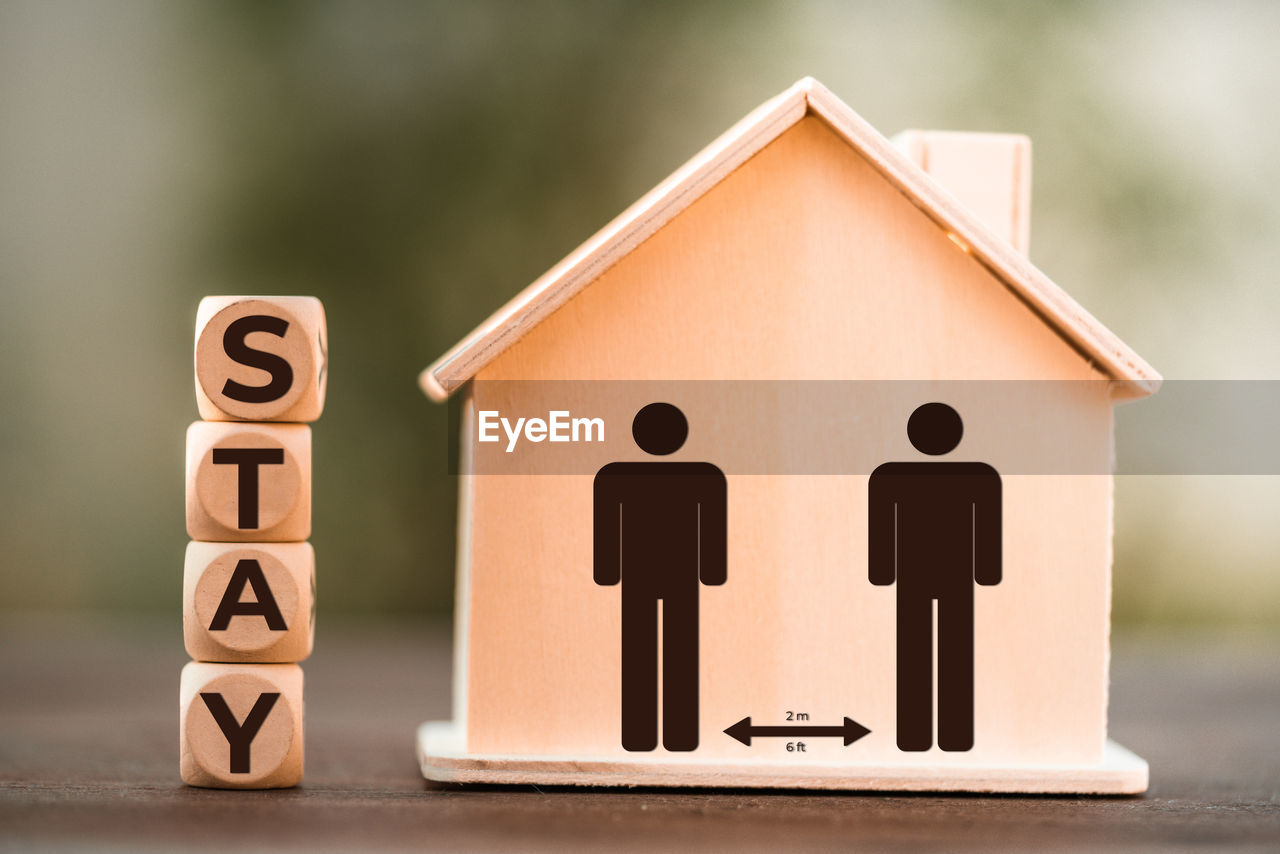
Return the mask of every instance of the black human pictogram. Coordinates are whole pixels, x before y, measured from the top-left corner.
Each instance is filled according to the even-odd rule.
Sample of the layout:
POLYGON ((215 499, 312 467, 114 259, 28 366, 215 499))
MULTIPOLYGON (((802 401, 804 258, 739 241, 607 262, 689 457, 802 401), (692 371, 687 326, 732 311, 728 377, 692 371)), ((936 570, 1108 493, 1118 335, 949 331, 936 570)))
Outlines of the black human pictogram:
MULTIPOLYGON (((594 478, 594 581, 601 585, 621 584, 622 612, 621 668, 622 672, 621 742, 626 751, 655 750, 659 733, 658 687, 659 601, 662 605, 662 744, 669 751, 693 751, 699 744, 699 584, 723 585, 727 570, 727 487, 722 471, 708 462, 615 462, 602 467, 594 478)), ((642 408, 633 419, 632 434, 637 445, 647 453, 661 457, 679 450, 688 435, 688 424, 681 410, 668 403, 652 403, 642 408)))
MULTIPOLYGON (((897 745, 902 751, 925 751, 933 746, 933 608, 937 602, 937 744, 943 751, 966 751, 973 747, 974 711, 974 583, 993 586, 1002 580, 1002 482, 996 470, 985 463, 924 461, 884 463, 872 473, 869 486, 869 575, 872 585, 897 585, 897 745)), ((946 455, 959 444, 964 428, 959 414, 947 404, 933 402, 918 407, 908 420, 908 437, 917 451, 933 456, 946 455)))

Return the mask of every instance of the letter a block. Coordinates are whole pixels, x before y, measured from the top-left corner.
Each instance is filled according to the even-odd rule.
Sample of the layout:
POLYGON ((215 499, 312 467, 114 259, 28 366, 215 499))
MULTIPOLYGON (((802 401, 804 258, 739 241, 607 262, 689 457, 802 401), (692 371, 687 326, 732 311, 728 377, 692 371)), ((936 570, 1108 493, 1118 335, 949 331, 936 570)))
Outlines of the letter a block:
POLYGON ((295 664, 218 664, 191 662, 182 671, 180 693, 180 768, 183 781, 190 785, 218 788, 277 788, 297 785, 303 775, 303 673, 295 664))
POLYGON ((306 658, 312 650, 314 634, 314 552, 309 543, 265 543, 251 545, 193 542, 187 548, 184 575, 183 623, 186 650, 193 659, 210 662, 297 662, 306 658))
POLYGON ((254 297, 214 296, 203 299, 196 314, 195 379, 197 402, 201 418, 210 421, 260 421, 311 422, 319 417, 323 409, 327 380, 327 333, 323 305, 314 297, 254 297))
POLYGON ((188 534, 193 540, 224 542, 301 541, 309 538, 311 525, 311 428, 298 424, 259 424, 196 422, 187 429, 186 512, 188 534))

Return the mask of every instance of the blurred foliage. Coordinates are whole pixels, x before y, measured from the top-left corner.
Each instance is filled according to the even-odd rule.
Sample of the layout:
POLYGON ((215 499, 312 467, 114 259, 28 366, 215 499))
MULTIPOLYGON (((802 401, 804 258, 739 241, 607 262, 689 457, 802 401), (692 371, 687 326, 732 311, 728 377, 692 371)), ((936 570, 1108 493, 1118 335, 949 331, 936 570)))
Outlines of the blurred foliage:
MULTIPOLYGON (((879 128, 934 127, 1028 132, 1037 144, 1032 258, 1170 377, 1276 376, 1280 363, 1276 180, 1274 104, 1280 78, 1271 43, 1280 15, 1268 5, 1093 3, 583 2, 8 2, 0 11, 0 282, 0 540, 3 544, 2 607, 173 610, 181 583, 183 427, 195 416, 189 365, 194 306, 204 293, 313 293, 327 304, 333 365, 327 410, 316 426, 315 534, 324 611, 446 613, 451 601, 456 483, 447 475, 448 409, 427 403, 414 384, 417 372, 517 291, 747 111, 805 74, 817 76, 879 128)), ((1272 502, 1271 485, 1228 490, 1168 479, 1120 484, 1116 610, 1120 621, 1274 622, 1280 613, 1275 526, 1251 535, 1232 502, 1272 502), (1208 561, 1226 591, 1247 587, 1255 597, 1199 596, 1208 561), (1250 546, 1224 556, 1214 537, 1250 546), (1213 518, 1207 530, 1169 522, 1213 518)))

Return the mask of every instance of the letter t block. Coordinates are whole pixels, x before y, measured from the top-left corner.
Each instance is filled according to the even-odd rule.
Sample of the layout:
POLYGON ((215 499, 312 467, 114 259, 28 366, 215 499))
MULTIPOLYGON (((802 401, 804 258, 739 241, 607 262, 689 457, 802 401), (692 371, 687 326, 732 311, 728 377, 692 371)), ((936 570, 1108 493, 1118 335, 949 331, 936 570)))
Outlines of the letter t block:
POLYGON ((311 433, 307 425, 289 424, 194 422, 187 431, 186 512, 188 535, 195 540, 221 542, 290 542, 307 540, 311 526, 311 433))

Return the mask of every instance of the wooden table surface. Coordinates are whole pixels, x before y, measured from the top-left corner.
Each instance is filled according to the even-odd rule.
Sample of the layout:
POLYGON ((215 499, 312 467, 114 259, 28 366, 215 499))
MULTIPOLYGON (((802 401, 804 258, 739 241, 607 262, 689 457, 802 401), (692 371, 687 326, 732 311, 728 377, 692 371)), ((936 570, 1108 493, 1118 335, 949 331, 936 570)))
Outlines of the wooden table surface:
POLYGON ((387 623, 320 625, 316 654, 307 663, 307 774, 303 787, 274 793, 187 789, 177 778, 178 675, 184 659, 179 621, 99 620, 23 616, 0 618, 0 848, 16 850, 307 850, 406 849, 556 851, 695 848, 711 850, 1085 850, 1280 850, 1280 637, 1226 640, 1205 635, 1160 641, 1129 638, 1115 644, 1111 719, 1113 737, 1151 761, 1152 791, 1136 798, 946 796, 690 790, 600 790, 440 786, 423 782, 414 762, 414 726, 449 714, 449 637, 444 629, 387 623))

